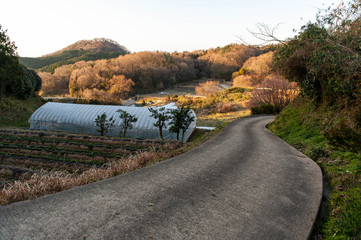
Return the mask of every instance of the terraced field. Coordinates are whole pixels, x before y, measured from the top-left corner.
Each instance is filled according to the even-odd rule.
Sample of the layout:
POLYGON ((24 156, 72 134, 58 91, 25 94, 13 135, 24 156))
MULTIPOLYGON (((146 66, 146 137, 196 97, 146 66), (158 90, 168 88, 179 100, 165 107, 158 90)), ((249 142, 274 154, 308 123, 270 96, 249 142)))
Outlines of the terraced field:
POLYGON ((34 173, 38 172, 63 171, 77 175, 91 168, 104 168, 110 163, 118 161, 133 154, 141 152, 164 150, 171 150, 179 147, 179 143, 170 141, 144 140, 103 137, 37 131, 13 129, 0 130, 0 189, 7 183, 11 183, 15 180, 25 180, 31 177, 34 173))

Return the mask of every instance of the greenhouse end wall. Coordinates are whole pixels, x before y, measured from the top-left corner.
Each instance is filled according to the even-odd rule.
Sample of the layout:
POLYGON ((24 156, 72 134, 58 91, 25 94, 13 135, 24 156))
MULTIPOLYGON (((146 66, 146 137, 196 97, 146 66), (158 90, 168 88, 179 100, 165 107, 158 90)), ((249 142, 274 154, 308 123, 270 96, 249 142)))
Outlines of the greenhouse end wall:
MULTIPOLYGON (((117 110, 121 109, 136 117, 139 120, 133 124, 133 128, 127 130, 126 137, 130 138, 147 139, 160 139, 159 133, 159 129, 153 125, 156 120, 152 117, 150 115, 148 108, 142 107, 127 107, 121 106, 99 105, 78 104, 56 103, 48 102, 34 112, 29 121, 30 125, 30 129, 38 130, 67 132, 74 133, 94 135, 101 135, 98 131, 99 127, 95 124, 95 118, 99 115, 106 113, 108 119, 111 117, 116 120, 114 124, 104 136, 108 136, 119 137, 121 132, 121 125, 122 121, 119 117, 117 110)), ((195 119, 191 124, 185 133, 183 141, 186 142, 193 132, 196 126, 196 117, 193 111, 191 113, 195 119)), ((168 129, 163 129, 163 138, 169 140, 176 140, 176 134, 168 131, 168 129)), ((174 109, 174 107, 170 107, 169 109, 174 109)))

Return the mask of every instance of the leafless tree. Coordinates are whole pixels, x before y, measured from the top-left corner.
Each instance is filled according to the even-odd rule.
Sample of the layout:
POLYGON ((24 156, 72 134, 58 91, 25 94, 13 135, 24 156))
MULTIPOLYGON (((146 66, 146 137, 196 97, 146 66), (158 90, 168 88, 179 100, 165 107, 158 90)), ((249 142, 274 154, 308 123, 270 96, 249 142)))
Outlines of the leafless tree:
POLYGON ((248 32, 252 34, 253 36, 262 41, 261 45, 267 44, 275 42, 282 44, 285 44, 286 41, 281 39, 276 36, 276 32, 282 23, 279 23, 273 27, 271 27, 264 23, 257 23, 256 26, 256 30, 252 30, 248 29, 248 32))
POLYGON ((297 84, 294 82, 290 82, 277 75, 269 75, 252 93, 250 101, 250 107, 259 106, 264 104, 276 106, 282 109, 294 99, 298 95, 299 91, 297 84))

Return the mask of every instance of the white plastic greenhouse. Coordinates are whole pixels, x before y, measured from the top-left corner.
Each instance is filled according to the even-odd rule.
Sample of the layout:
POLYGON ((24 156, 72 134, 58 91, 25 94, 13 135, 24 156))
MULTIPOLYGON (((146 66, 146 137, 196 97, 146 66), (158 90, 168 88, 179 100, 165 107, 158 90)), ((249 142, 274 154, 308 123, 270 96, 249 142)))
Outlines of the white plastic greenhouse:
MULTIPOLYGON (((122 121, 119 117, 120 113, 116 111, 120 109, 125 111, 139 119, 133 124, 133 128, 127 130, 126 137, 144 139, 159 139, 159 129, 153 125, 156 120, 152 117, 150 115, 148 108, 142 107, 128 107, 122 106, 100 105, 76 104, 48 102, 35 111, 29 119, 30 129, 50 131, 57 131, 95 135, 99 135, 98 128, 95 122, 96 116, 106 113, 108 120, 111 116, 115 121, 114 125, 109 130, 106 136, 112 136, 116 137, 120 136, 121 126, 122 121)), ((192 110, 191 113, 195 119, 191 124, 185 134, 183 140, 186 142, 196 127, 196 119, 195 114, 192 110)), ((168 131, 168 123, 167 128, 163 130, 163 139, 176 140, 176 134, 168 131)), ((165 109, 174 109, 175 105, 165 105, 165 109)))

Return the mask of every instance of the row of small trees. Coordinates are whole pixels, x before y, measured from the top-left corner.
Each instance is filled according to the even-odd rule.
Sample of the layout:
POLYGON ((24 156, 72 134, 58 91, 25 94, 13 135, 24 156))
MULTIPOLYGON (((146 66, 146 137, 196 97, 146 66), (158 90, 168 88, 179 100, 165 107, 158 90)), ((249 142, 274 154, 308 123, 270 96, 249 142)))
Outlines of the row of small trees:
MULTIPOLYGON (((177 134, 177 142, 181 133, 182 135, 181 141, 183 141, 185 133, 195 118, 191 113, 191 109, 189 107, 185 108, 183 107, 179 109, 167 109, 163 107, 161 108, 148 108, 151 117, 153 117, 156 121, 153 125, 159 129, 159 134, 161 139, 163 140, 163 129, 166 129, 169 124, 169 131, 177 134)), ((120 113, 119 118, 122 120, 120 136, 125 137, 128 129, 132 129, 134 124, 138 119, 134 116, 123 110, 120 109, 116 111, 120 113)), ((97 130, 101 136, 104 136, 115 123, 115 119, 111 116, 108 120, 106 113, 101 114, 103 115, 98 115, 95 120, 96 125, 100 128, 97 130)))

